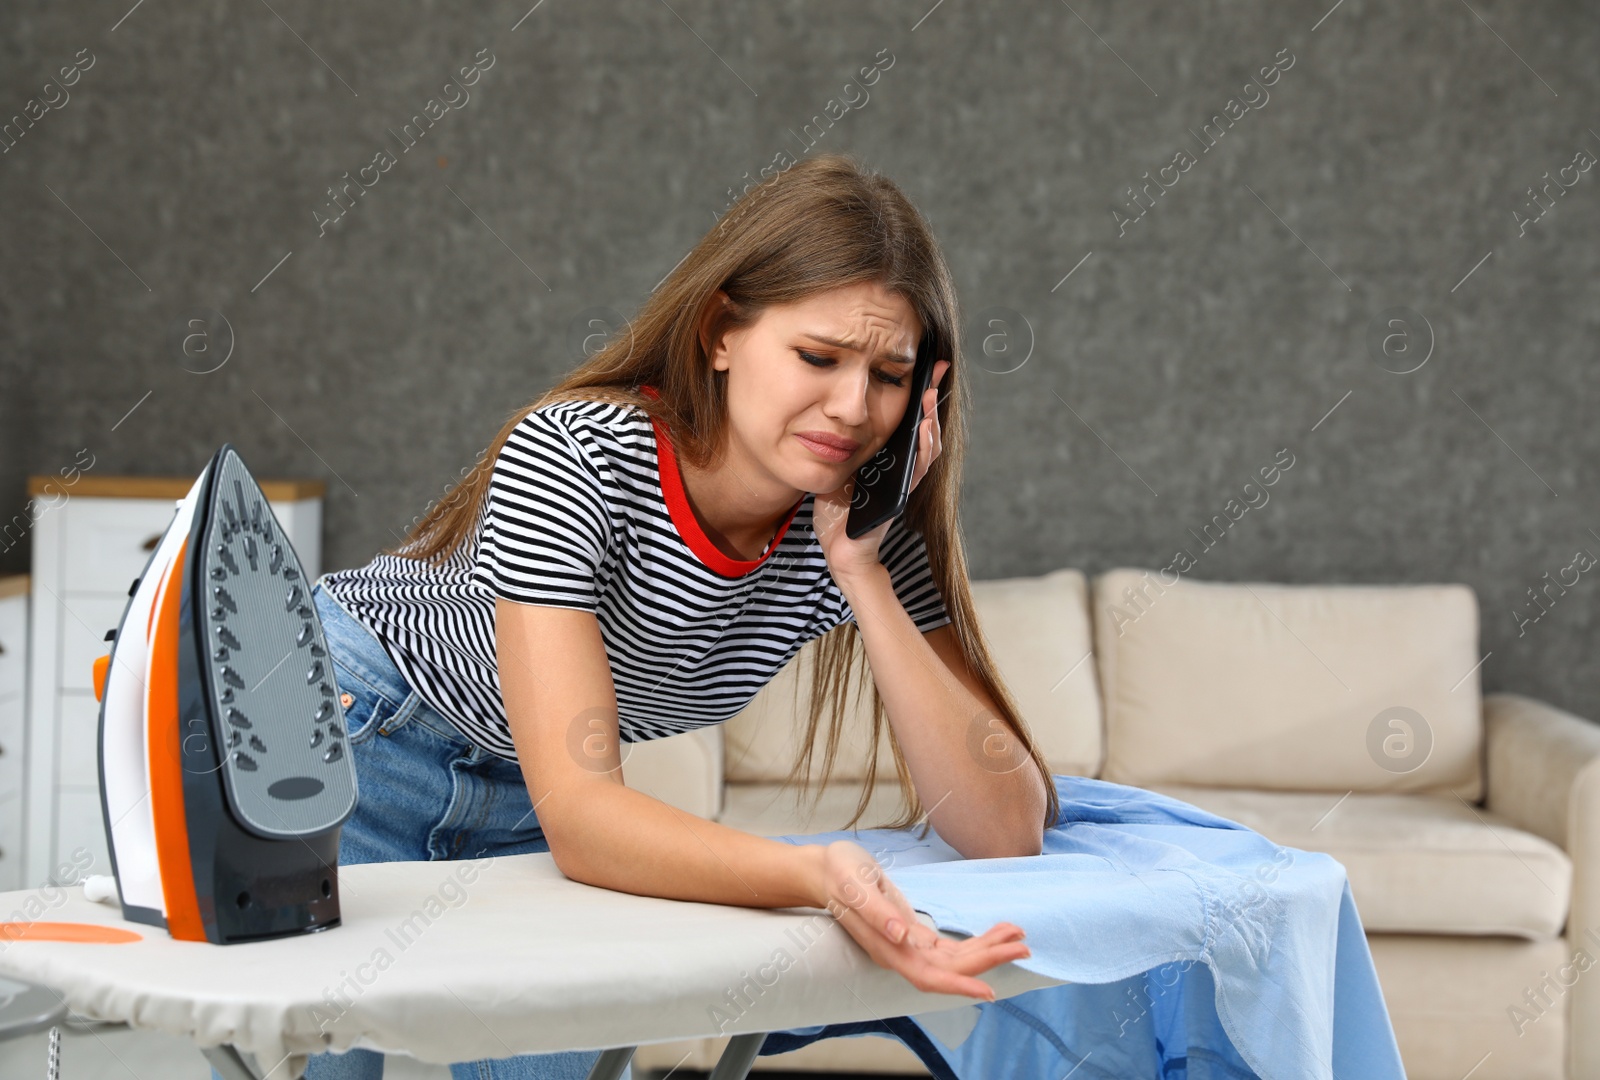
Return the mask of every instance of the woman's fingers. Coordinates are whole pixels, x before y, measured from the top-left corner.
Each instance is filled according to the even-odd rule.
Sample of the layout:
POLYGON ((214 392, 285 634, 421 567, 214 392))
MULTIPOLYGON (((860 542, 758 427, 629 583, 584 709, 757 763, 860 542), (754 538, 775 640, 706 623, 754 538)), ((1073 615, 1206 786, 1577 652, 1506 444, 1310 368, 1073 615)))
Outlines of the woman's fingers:
POLYGON ((960 939, 939 938, 951 947, 976 950, 999 946, 1006 946, 1015 943, 1025 943, 1025 932, 1020 928, 1008 923, 1001 923, 982 934, 960 939))
POLYGON ((878 965, 897 972, 924 992, 950 993, 994 1001, 994 991, 976 976, 990 969, 1031 955, 1021 928, 1008 922, 998 923, 982 934, 961 939, 947 938, 919 920, 906 897, 865 849, 844 840, 828 846, 826 863, 829 876, 830 913, 878 965))
POLYGON ((884 944, 880 953, 869 949, 869 954, 881 966, 898 973, 917 988, 928 992, 951 993, 992 1000, 994 996, 991 988, 976 976, 991 966, 962 959, 944 950, 884 944))
POLYGON ((949 361, 941 361, 936 364, 933 382, 924 393, 923 408, 923 419, 918 427, 918 454, 911 490, 915 489, 941 450, 941 441, 939 437, 939 423, 936 410, 938 399, 937 390, 938 384, 949 365, 949 361))
POLYGON ((960 976, 931 969, 925 974, 920 976, 909 973, 903 973, 916 988, 925 992, 962 995, 992 1002, 998 997, 992 987, 977 978, 960 976))
POLYGON ((928 947, 939 935, 920 921, 906 899, 887 877, 883 876, 878 883, 879 889, 872 898, 873 923, 883 928, 885 937, 891 944, 915 947, 928 947))
POLYGON ((1002 922, 997 924, 988 931, 969 940, 979 941, 989 943, 1002 943, 1021 940, 1025 937, 1025 933, 1021 928, 1009 923, 1002 922))
POLYGON ((919 950, 907 959, 904 975, 920 988, 953 988, 958 992, 993 1000, 992 988, 977 976, 1018 957, 1002 954, 984 957, 976 954, 963 956, 939 950, 919 950))
POLYGON ((995 955, 1005 954, 996 963, 1006 962, 1019 956, 1030 954, 1025 945, 1020 953, 1014 947, 1026 937, 1023 929, 1009 922, 997 923, 984 933, 959 940, 945 938, 934 928, 925 925, 918 919, 908 900, 891 879, 884 875, 878 883, 880 895, 869 898, 875 910, 887 905, 888 911, 882 918, 886 938, 892 943, 921 948, 946 948, 961 956, 984 956, 991 950, 1000 950, 995 955), (908 931, 898 941, 890 928, 894 923, 906 926, 908 931))
POLYGON ((917 988, 929 992, 958 994, 994 1001, 993 989, 976 976, 993 968, 1032 955, 1018 928, 1011 924, 1000 924, 983 935, 961 939, 949 939, 917 921, 914 930, 897 945, 880 933, 875 933, 871 901, 856 908, 849 908, 839 921, 861 943, 875 962, 902 975, 917 988))
POLYGON ((966 974, 976 974, 1004 964, 1031 956, 1031 950, 1025 942, 1009 942, 1003 944, 988 946, 963 954, 958 954, 960 961, 956 969, 966 974))
POLYGON ((925 947, 938 937, 937 933, 921 923, 902 892, 874 861, 870 875, 870 884, 862 890, 864 902, 861 909, 868 922, 879 928, 885 939, 891 943, 925 947))
POLYGON ((1025 944, 1018 941, 974 951, 948 953, 941 950, 921 950, 907 962, 906 977, 920 988, 961 993, 994 1000, 992 989, 977 976, 1009 962, 1031 955, 1025 944))
POLYGON ((1021 936, 1010 936, 998 939, 984 936, 957 940, 941 938, 938 946, 963 963, 993 966, 1019 958, 1031 955, 1031 948, 1021 936))
POLYGON ((942 938, 940 948, 922 950, 918 959, 932 971, 943 971, 960 978, 963 983, 971 988, 971 983, 965 981, 1008 963, 1031 956, 1031 951, 1024 941, 1009 941, 992 944, 975 944, 977 938, 958 942, 942 938))

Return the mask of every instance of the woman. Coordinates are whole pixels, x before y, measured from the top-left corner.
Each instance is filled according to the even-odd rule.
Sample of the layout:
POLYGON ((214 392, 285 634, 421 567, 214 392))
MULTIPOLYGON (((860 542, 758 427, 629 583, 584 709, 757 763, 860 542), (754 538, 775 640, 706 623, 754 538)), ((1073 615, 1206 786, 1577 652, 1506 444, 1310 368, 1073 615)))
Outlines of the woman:
MULTIPOLYGON (((361 802, 341 833, 341 862, 466 858, 547 850, 570 879, 645 895, 760 907, 825 906, 874 960, 925 990, 993 999, 979 973, 1030 954, 1019 928, 1005 922, 964 941, 947 940, 921 924, 870 854, 852 842, 797 847, 691 816, 623 785, 621 747, 731 718, 811 639, 822 636, 803 748, 790 782, 809 775, 823 701, 834 702, 819 789, 827 783, 858 653, 875 703, 871 747, 885 722, 906 802, 894 829, 923 820, 967 858, 1038 854, 1044 825, 1060 813, 1048 768, 997 673, 977 627, 957 524, 964 398, 955 289, 926 222, 893 183, 836 154, 799 163, 749 192, 654 291, 630 328, 532 404, 515 410, 471 473, 394 548, 362 567, 325 575, 313 590, 344 694, 361 802), (856 470, 877 454, 910 406, 910 374, 917 355, 936 357, 906 514, 852 541, 844 531, 856 470)), ((598 1052, 571 1052, 453 1065, 453 1076, 583 1078, 598 1052)), ((381 1076, 381 1056, 361 1050, 312 1058, 310 1080, 381 1076)), ((859 822, 873 790, 874 760, 852 822, 859 822)))

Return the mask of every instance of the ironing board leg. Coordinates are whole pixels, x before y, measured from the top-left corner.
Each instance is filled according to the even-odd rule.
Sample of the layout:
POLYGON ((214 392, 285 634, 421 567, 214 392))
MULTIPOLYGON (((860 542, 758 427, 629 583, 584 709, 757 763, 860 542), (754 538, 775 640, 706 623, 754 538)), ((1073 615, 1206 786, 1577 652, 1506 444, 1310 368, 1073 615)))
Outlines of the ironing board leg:
POLYGON ((202 1048, 202 1053, 210 1063, 225 1080, 261 1080, 256 1068, 246 1062, 246 1058, 231 1044, 222 1044, 215 1047, 202 1048))
POLYGON ((734 1035, 710 1075, 709 1080, 746 1080, 767 1034, 760 1032, 734 1035))
POLYGON ((586 1080, 618 1080, 630 1062, 636 1048, 630 1046, 612 1048, 604 1051, 591 1068, 586 1080))
MULTIPOLYGON (((708 1080, 746 1080, 766 1038, 766 1033, 747 1033, 733 1036, 710 1075, 708 1080)), ((203 1049, 202 1053, 225 1080, 261 1080, 237 1049, 228 1043, 203 1049)), ((618 1080, 631 1060, 637 1047, 610 1048, 604 1051, 591 1069, 586 1080, 618 1080)))

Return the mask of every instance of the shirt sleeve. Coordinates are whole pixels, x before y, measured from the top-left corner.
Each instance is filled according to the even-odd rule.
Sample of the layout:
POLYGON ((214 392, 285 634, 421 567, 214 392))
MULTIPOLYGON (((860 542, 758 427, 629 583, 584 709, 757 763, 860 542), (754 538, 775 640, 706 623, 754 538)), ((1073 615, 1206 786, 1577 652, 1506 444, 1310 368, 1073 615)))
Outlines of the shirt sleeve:
POLYGON ((511 432, 496 459, 485 496, 483 530, 471 577, 501 597, 517 602, 595 611, 599 605, 597 581, 609 547, 610 518, 601 469, 596 464, 593 450, 555 417, 541 410, 528 414, 511 432))
MULTIPOLYGON (((908 527, 903 514, 893 519, 880 548, 880 561, 888 568, 896 596, 921 633, 952 622, 934 578, 922 536, 908 527)), ((849 619, 856 621, 853 610, 849 619)))

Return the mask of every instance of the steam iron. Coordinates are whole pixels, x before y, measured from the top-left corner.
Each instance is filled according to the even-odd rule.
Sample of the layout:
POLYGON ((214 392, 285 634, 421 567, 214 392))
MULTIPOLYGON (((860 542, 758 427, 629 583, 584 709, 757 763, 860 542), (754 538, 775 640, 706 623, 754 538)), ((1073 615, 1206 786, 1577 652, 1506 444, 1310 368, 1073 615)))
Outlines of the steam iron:
POLYGON ((109 654, 95 661, 101 801, 112 865, 124 919, 166 928, 174 939, 231 944, 323 930, 340 924, 337 865, 340 828, 355 810, 357 790, 331 658, 304 570, 258 485, 233 446, 225 442, 190 488, 132 588, 109 654))

